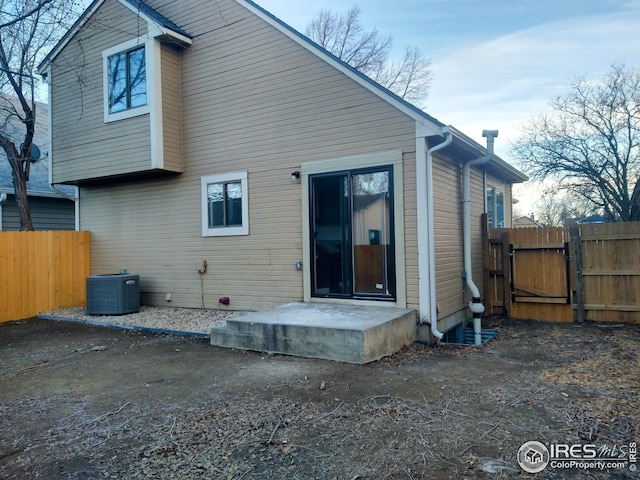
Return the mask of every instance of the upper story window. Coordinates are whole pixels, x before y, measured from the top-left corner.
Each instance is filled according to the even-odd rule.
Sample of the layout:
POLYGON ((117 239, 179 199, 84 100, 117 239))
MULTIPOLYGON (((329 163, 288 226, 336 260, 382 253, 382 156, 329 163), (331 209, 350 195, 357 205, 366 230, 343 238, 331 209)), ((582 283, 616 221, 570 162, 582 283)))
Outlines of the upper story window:
POLYGON ((110 48, 102 52, 104 75, 104 122, 110 122, 149 113, 150 109, 149 103, 154 81, 153 74, 153 54, 154 48, 158 48, 153 39, 140 37, 110 48))
POLYGON ((132 50, 117 53, 108 57, 108 67, 109 113, 114 113, 146 105, 147 101, 147 85, 146 70, 145 47, 143 46, 132 50))
POLYGON ((494 187, 488 187, 486 190, 486 200, 489 228, 505 228, 505 215, 504 192, 494 187))
POLYGON ((226 174, 206 176, 201 178, 202 216, 202 236, 217 236, 248 235, 248 207, 247 172, 239 172, 226 174))

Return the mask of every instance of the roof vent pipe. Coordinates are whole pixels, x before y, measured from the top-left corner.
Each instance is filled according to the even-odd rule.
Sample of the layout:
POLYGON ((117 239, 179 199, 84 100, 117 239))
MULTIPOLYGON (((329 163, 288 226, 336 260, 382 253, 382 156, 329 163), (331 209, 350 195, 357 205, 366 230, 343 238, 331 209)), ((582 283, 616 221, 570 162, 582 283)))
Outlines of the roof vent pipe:
POLYGON ((481 317, 485 309, 481 301, 479 290, 473 280, 472 273, 471 250, 471 232, 470 209, 470 173, 471 167, 486 163, 493 157, 494 147, 494 140, 498 135, 498 130, 483 130, 482 136, 487 138, 487 154, 481 157, 466 162, 463 166, 463 245, 464 265, 466 284, 472 295, 472 300, 469 304, 469 308, 473 315, 474 331, 474 341, 475 345, 481 345, 481 317))

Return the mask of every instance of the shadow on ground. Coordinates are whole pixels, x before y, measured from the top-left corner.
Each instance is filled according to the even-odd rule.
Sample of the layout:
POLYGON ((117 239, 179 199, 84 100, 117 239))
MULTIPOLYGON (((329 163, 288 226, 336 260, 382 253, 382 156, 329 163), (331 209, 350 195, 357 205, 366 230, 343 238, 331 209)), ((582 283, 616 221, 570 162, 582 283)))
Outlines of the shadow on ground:
MULTIPOLYGON (((640 368, 640 327, 634 326, 555 324, 537 322, 489 320, 486 327, 499 329, 499 335, 481 348, 446 345, 439 349, 415 344, 392 356, 366 366, 213 348, 202 338, 173 336, 64 322, 33 319, 0 325, 0 479, 204 479, 366 479, 531 478, 519 468, 516 457, 519 447, 527 441, 618 446, 639 440, 640 368)), ((597 471, 545 469, 536 478, 633 478, 628 468, 597 471)))

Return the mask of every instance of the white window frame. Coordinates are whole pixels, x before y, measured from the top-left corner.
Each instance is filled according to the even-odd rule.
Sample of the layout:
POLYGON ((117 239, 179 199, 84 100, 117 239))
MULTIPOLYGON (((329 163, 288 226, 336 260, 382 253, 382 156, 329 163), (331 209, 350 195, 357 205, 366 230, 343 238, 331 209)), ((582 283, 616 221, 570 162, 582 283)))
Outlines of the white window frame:
POLYGON ((211 175, 201 177, 201 204, 202 226, 202 237, 231 236, 249 235, 248 178, 247 171, 221 174, 211 175), (233 182, 238 182, 239 180, 241 184, 242 194, 242 226, 233 226, 209 227, 208 208, 208 185, 211 184, 233 182))
POLYGON ((139 37, 102 51, 103 63, 103 86, 104 108, 104 122, 108 123, 128 118, 144 115, 149 113, 151 109, 152 95, 155 89, 155 60, 154 50, 156 42, 151 38, 143 37, 139 37), (108 67, 108 59, 113 55, 135 49, 143 46, 145 49, 145 65, 146 73, 147 101, 146 105, 132 108, 113 113, 109 112, 109 90, 108 67))
POLYGON ((506 220, 506 209, 505 200, 506 196, 504 190, 498 187, 489 184, 485 190, 485 195, 486 213, 490 214, 489 228, 505 228, 506 220), (498 225, 497 219, 498 215, 498 207, 497 196, 502 194, 502 225, 498 225), (491 201, 489 201, 489 191, 491 191, 491 201))

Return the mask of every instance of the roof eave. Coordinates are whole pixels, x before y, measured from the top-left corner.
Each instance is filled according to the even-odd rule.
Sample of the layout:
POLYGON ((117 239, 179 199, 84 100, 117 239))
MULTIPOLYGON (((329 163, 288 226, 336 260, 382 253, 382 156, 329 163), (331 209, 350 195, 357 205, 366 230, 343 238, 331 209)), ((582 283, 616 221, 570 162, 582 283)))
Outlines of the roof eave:
MULTIPOLYGON (((106 0, 94 0, 62 38, 37 67, 37 74, 45 76, 47 73, 48 67, 55 58, 79 30, 91 17, 104 2, 106 0)), ((183 31, 171 28, 156 21, 144 12, 133 5, 127 0, 117 0, 123 5, 136 14, 141 16, 155 31, 155 37, 163 37, 169 39, 182 46, 188 46, 192 44, 192 39, 183 31)))
MULTIPOLYGON (((507 162, 497 155, 493 155, 489 163, 489 164, 501 174, 499 175, 510 183, 521 183, 529 180, 529 177, 507 162)), ((487 149, 472 139, 462 132, 451 126, 451 132, 454 136, 454 141, 456 141, 460 147, 467 151, 472 155, 476 157, 480 157, 487 154, 487 149)))

